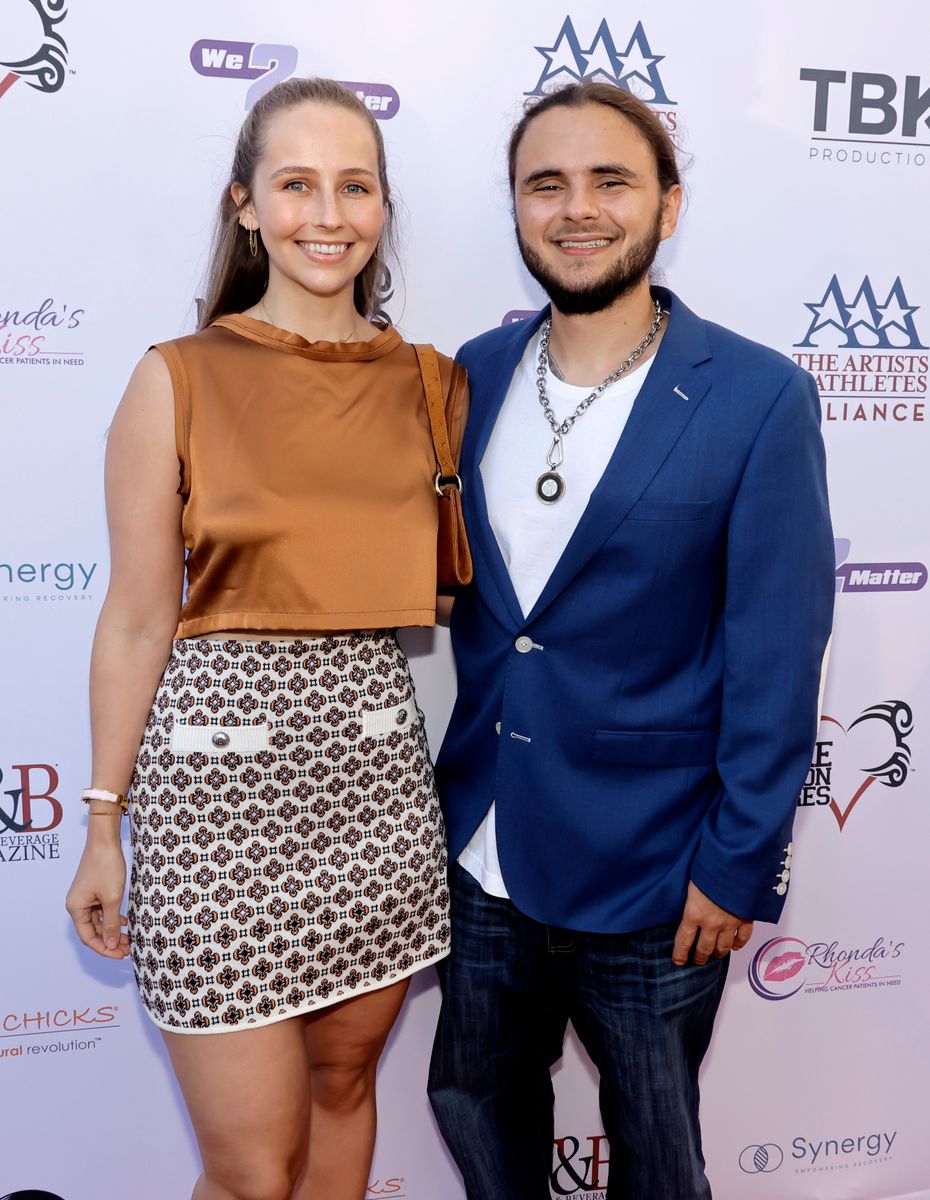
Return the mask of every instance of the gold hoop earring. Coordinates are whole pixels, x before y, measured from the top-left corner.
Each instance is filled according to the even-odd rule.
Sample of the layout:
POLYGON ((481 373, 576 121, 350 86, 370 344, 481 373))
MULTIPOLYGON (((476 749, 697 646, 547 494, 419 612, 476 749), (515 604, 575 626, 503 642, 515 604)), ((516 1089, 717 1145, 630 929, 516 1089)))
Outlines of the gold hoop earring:
POLYGON ((258 243, 255 229, 249 227, 248 232, 248 237, 250 253, 253 258, 257 256, 258 243))

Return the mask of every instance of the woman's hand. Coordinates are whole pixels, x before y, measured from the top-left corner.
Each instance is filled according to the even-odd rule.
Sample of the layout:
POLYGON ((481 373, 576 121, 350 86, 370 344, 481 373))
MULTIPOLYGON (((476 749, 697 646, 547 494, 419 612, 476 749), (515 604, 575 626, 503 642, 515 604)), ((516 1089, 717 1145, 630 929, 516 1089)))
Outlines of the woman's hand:
MULTIPOLYGON (((122 928, 126 921, 120 910, 126 879, 126 864, 118 838, 109 837, 105 839, 89 839, 66 899, 66 906, 81 942, 102 956, 113 959, 123 959, 130 954, 128 934, 122 928)), ((117 816, 90 816, 89 821, 103 821, 119 823, 117 816)))

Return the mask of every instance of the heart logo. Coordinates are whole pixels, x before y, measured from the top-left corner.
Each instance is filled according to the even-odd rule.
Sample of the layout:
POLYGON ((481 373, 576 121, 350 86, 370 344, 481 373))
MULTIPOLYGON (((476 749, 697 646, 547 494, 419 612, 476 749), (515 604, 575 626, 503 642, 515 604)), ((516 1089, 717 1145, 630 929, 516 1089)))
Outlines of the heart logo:
POLYGON ((829 793, 829 806, 841 832, 858 802, 874 783, 895 789, 905 782, 910 768, 910 748, 906 740, 913 730, 913 713, 904 701, 888 701, 869 706, 848 726, 828 714, 822 717, 816 752, 806 790, 813 786, 820 798, 829 793))

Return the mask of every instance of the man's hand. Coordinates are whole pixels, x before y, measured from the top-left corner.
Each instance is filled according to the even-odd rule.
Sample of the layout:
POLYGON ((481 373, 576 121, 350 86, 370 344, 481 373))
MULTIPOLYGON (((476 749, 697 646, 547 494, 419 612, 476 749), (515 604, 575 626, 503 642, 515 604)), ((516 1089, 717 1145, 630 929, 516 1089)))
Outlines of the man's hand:
POLYGON ((752 921, 744 921, 714 904, 693 882, 689 884, 684 913, 675 937, 672 958, 676 965, 685 965, 694 946, 693 960, 696 965, 704 965, 711 956, 722 958, 732 950, 741 949, 751 938, 753 926, 752 921))

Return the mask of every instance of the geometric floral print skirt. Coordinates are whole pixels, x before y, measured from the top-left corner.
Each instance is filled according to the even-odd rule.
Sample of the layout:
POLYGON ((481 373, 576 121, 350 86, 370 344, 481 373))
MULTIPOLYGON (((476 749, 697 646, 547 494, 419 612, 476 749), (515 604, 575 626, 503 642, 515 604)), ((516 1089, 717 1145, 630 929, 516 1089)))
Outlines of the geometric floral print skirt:
POLYGON ((176 1032, 223 1032, 270 1023, 388 985, 447 955, 449 944, 445 839, 426 739, 406 659, 391 630, 252 642, 178 639, 156 694, 134 770, 130 804, 133 854, 129 901, 129 935, 135 974, 144 1005, 157 1025, 176 1032))

